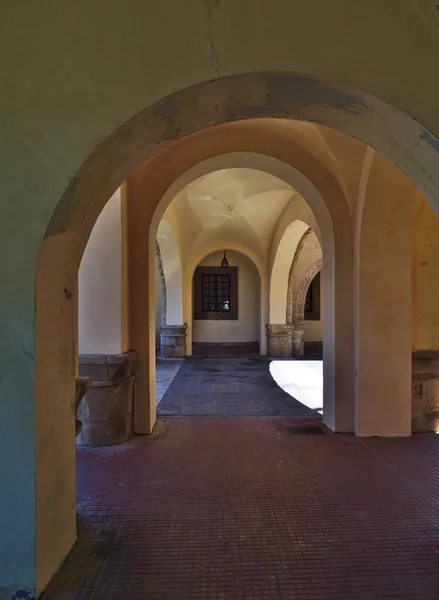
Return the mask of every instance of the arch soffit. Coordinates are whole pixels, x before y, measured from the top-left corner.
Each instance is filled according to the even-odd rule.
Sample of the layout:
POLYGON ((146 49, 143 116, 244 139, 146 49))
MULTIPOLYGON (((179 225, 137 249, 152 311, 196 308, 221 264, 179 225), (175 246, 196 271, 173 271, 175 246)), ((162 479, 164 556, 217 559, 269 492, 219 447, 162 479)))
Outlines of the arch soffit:
POLYGON ((238 241, 228 239, 226 240, 216 240, 195 252, 190 256, 184 272, 184 278, 186 283, 190 283, 196 268, 206 257, 216 252, 224 250, 228 250, 237 252, 247 257, 254 265, 259 275, 262 286, 266 280, 266 271, 263 262, 256 252, 238 241))
POLYGON ((291 73, 250 73, 217 78, 179 91, 148 107, 129 120, 98 146, 70 182, 53 213, 46 231, 46 237, 82 224, 86 217, 89 206, 94 205, 95 218, 112 193, 143 162, 159 149, 174 141, 206 128, 228 122, 253 118, 288 118, 314 122, 338 130, 364 142, 392 160, 432 203, 436 210, 435 202, 439 196, 439 173, 436 168, 439 151, 439 140, 411 117, 375 96, 339 83, 291 73))
POLYGON ((289 204, 288 204, 279 220, 273 236, 273 241, 270 256, 270 272, 272 271, 278 252, 278 250, 287 231, 292 223, 297 220, 301 221, 314 231, 321 245, 321 235, 315 216, 303 198, 297 193, 289 204))
POLYGON ((299 171, 291 165, 271 156, 256 153, 242 152, 225 153, 202 161, 186 171, 176 180, 171 184, 162 197, 156 209, 151 225, 151 232, 153 236, 162 215, 171 201, 182 188, 201 176, 213 171, 229 168, 250 168, 266 172, 275 176, 287 183, 303 197, 315 216, 322 235, 323 245, 327 244, 327 250, 331 256, 333 252, 333 228, 331 216, 323 198, 315 186, 299 171))
POLYGON ((168 221, 161 220, 156 236, 156 242, 160 249, 161 258, 166 284, 176 275, 182 272, 180 254, 177 237, 172 224, 168 221))

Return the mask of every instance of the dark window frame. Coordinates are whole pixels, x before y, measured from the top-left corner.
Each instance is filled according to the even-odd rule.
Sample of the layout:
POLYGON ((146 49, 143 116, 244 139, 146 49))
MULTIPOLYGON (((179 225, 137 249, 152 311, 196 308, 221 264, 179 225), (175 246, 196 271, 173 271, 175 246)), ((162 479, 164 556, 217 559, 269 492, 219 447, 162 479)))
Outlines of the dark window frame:
POLYGON ((205 267, 197 267, 195 271, 193 280, 194 292, 194 320, 238 320, 238 267, 215 267, 207 266, 205 267), (208 312, 203 311, 203 275, 217 276, 218 275, 229 275, 230 279, 230 311, 216 311, 208 312))
POLYGON ((321 270, 315 276, 311 282, 307 294, 307 298, 311 298, 311 311, 306 311, 307 299, 305 299, 304 321, 319 321, 321 318, 321 295, 320 291, 321 287, 321 270))

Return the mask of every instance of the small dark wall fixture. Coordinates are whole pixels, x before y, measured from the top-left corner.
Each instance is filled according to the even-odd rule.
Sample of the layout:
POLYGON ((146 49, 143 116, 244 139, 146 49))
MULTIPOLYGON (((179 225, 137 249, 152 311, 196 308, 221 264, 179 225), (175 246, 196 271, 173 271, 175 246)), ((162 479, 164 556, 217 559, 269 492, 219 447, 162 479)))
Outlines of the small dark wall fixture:
POLYGON ((238 320, 238 271, 237 267, 213 267, 207 266, 205 267, 197 267, 194 276, 194 320, 238 320))
POLYGON ((320 320, 321 316, 320 287, 321 283, 320 278, 321 272, 318 272, 312 281, 308 289, 305 302, 305 306, 304 315, 305 321, 320 320))

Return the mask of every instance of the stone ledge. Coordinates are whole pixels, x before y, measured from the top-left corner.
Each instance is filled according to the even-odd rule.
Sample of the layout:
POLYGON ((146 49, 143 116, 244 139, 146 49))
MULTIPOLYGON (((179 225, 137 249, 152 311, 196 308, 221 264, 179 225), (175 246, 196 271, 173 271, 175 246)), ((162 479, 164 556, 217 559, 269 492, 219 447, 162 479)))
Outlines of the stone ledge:
POLYGON ((78 418, 82 423, 77 440, 78 445, 89 446, 108 446, 122 443, 128 440, 133 433, 134 401, 134 385, 136 376, 133 371, 138 355, 136 351, 132 350, 126 353, 116 354, 79 355, 79 371, 81 376, 90 380, 89 386, 83 398, 78 407, 78 418))

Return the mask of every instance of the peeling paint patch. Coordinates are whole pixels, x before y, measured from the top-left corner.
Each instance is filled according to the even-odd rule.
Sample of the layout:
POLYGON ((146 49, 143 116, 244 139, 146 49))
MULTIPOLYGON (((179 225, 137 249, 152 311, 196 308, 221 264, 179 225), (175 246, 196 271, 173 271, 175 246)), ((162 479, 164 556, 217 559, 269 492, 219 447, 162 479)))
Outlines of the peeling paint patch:
POLYGON ((163 133, 163 139, 178 139, 182 132, 182 128, 176 123, 176 119, 178 116, 178 110, 169 100, 164 102, 159 106, 156 115, 163 121, 165 125, 165 130, 163 133))
POLYGON ((276 101, 278 106, 295 104, 307 106, 318 105, 323 105, 347 112, 359 112, 367 108, 365 102, 352 93, 341 89, 335 89, 321 83, 315 78, 300 76, 291 77, 279 74, 267 76, 267 84, 269 88, 269 97, 276 101))
POLYGON ((25 346, 24 342, 22 342, 22 350, 23 354, 29 361, 33 361, 34 360, 34 356, 33 352, 27 350, 25 346))
POLYGON ((203 0, 204 5, 206 6, 207 12, 208 24, 207 39, 206 43, 208 51, 210 58, 210 63, 212 68, 215 72, 217 77, 220 77, 220 63, 218 55, 216 49, 212 31, 212 15, 213 11, 216 7, 220 5, 220 0, 203 0))
POLYGON ((438 140, 428 132, 429 131, 424 130, 420 137, 423 141, 424 141, 432 148, 437 152, 439 153, 439 140, 438 140))

